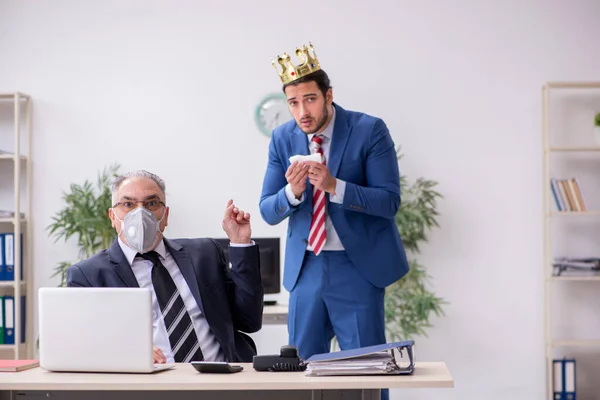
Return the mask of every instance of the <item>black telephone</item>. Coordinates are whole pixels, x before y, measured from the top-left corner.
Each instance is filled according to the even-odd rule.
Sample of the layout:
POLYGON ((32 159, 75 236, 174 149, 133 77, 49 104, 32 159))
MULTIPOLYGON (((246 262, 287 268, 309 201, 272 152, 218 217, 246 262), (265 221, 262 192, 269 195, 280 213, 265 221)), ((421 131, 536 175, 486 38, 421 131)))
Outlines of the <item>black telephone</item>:
POLYGON ((253 358, 253 366, 256 371, 268 371, 272 372, 295 371, 302 371, 306 370, 307 365, 303 360, 299 358, 297 347, 287 345, 281 347, 279 355, 255 355, 253 358))

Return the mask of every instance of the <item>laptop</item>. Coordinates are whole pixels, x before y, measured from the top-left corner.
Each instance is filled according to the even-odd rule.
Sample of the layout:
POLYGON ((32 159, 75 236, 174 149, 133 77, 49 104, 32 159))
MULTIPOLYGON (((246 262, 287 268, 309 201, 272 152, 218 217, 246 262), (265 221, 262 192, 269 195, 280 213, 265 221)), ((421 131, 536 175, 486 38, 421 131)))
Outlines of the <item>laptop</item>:
POLYGON ((152 294, 148 288, 63 288, 40 288, 38 293, 39 343, 40 367, 48 371, 79 372, 150 373, 173 368, 175 364, 153 364, 153 351, 152 294))

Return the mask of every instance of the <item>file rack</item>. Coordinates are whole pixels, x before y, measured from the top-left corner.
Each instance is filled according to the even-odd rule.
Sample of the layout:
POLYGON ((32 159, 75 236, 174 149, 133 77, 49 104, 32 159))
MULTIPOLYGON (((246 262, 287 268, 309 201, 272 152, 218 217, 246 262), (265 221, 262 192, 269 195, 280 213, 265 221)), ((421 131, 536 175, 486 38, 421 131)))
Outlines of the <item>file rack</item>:
MULTIPOLYGON (((31 176, 32 172, 31 161, 31 117, 32 101, 30 96, 21 92, 7 93, 0 93, 0 171, 12 171, 12 186, 0 188, 4 197, 1 208, 14 214, 0 216, 0 233, 12 233, 14 249, 12 253, 14 268, 14 277, 9 280, 5 274, 0 281, 0 296, 9 296, 14 298, 14 344, 6 344, 3 337, 0 347, 0 359, 27 359, 33 356, 33 337, 32 311, 33 293, 31 259, 32 240, 31 229, 31 176), (20 300, 25 297, 24 305, 20 300), (8 194, 12 194, 12 201, 8 194)), ((10 172, 3 175, 3 179, 11 176, 10 172)), ((10 315, 5 315, 4 322, 10 323, 7 319, 10 315)), ((0 185, 6 185, 7 180, 2 180, 0 185)), ((6 269, 5 261, 3 268, 6 269)), ((0 249, 2 255, 4 250, 0 249)))

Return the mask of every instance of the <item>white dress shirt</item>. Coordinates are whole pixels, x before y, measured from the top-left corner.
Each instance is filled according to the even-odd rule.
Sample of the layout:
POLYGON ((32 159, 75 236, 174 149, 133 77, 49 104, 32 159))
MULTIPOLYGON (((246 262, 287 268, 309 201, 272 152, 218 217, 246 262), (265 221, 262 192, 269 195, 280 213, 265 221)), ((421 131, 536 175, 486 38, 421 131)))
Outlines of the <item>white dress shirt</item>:
MULTIPOLYGON (((326 213, 326 219, 325 223, 326 229, 326 241, 322 251, 337 251, 344 250, 343 245, 332 223, 328 213, 326 213)), ((331 120, 325 129, 320 134, 323 140, 321 148, 327 164, 329 157, 330 146, 334 130, 335 116, 335 107, 332 106, 333 112, 331 120)), ((332 202, 343 204, 346 182, 336 178, 336 195, 327 194, 332 202)), ((291 205, 296 206, 303 202, 305 198, 304 192, 299 200, 296 198, 291 189, 291 185, 288 183, 285 188, 286 197, 291 205)), ((316 143, 312 142, 313 134, 308 134, 307 138, 309 145, 310 154, 316 153, 316 143)), ((313 251, 312 247, 307 243, 307 251, 313 251)))
MULTIPOLYGON (((211 331, 209 325, 198 304, 193 296, 189 287, 174 259, 161 240, 155 251, 159 254, 160 260, 171 276, 180 294, 189 314, 205 360, 210 361, 226 361, 218 342, 211 331)), ((166 358, 167 363, 175 362, 162 314, 154 290, 151 278, 152 262, 136 256, 137 252, 129 247, 119 238, 118 242, 130 265, 140 287, 150 289, 152 293, 153 327, 154 346, 160 348, 166 358)), ((245 246, 247 245, 231 243, 231 246, 245 246)))

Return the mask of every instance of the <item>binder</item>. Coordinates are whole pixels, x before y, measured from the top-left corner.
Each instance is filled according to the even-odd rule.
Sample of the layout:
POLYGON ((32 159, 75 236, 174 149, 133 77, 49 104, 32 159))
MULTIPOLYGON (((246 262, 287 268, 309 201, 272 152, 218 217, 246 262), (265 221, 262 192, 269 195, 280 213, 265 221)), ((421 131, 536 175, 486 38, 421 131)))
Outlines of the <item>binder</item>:
POLYGON ((307 375, 321 376, 332 375, 384 375, 413 374, 415 365, 414 346, 414 340, 403 341, 390 343, 328 353, 313 355, 305 361, 307 365, 307 375))
POLYGON ((0 344, 4 344, 4 325, 5 321, 4 316, 4 296, 0 296, 0 344))
POLYGON ((570 359, 564 358, 562 359, 557 359, 553 360, 553 381, 554 387, 553 396, 554 400, 576 400, 576 382, 575 359, 570 359))
MULTIPOLYGON (((3 239, 3 243, 0 247, 4 261, 3 263, 4 267, 3 271, 4 272, 0 271, 0 280, 5 281, 11 281, 15 280, 14 272, 15 264, 15 252, 14 233, 2 233, 3 239)), ((20 279, 23 280, 23 235, 21 234, 20 258, 21 262, 20 261, 21 268, 20 279)))
POLYGON ((14 344, 14 296, 4 296, 3 302, 5 323, 4 326, 4 343, 9 345, 14 344))
POLYGON ((6 233, 4 236, 4 245, 5 265, 5 269, 4 280, 14 280, 14 235, 11 233, 6 233))
MULTIPOLYGON (((5 269, 6 271, 5 263, 4 238, 5 234, 4 233, 0 233, 0 281, 8 280, 6 276, 6 274, 5 269)), ((2 303, 0 303, 0 308, 2 305, 2 303)))
MULTIPOLYGON (((4 344, 11 345, 15 344, 15 311, 14 296, 4 296, 4 302, 3 300, 4 308, 4 344)), ((25 310, 26 297, 24 294, 21 298, 21 343, 25 343, 25 330, 26 326, 25 322, 25 318, 26 308, 25 310)))

